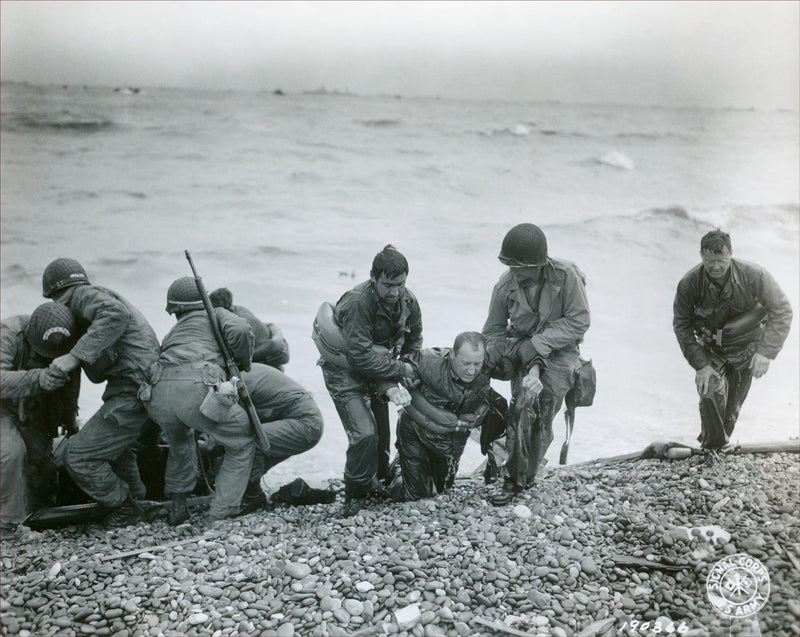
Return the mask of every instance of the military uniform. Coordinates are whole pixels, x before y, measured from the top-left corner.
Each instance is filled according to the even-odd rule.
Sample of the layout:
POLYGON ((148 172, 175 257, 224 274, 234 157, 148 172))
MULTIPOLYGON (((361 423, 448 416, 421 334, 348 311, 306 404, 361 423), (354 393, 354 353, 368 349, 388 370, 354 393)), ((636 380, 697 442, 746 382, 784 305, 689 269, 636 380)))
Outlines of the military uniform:
POLYGON ((712 378, 709 390, 700 397, 701 434, 698 438, 704 448, 718 449, 728 442, 752 383, 752 372, 749 366, 754 354, 759 353, 773 360, 781 349, 790 329, 792 310, 788 300, 776 281, 764 268, 746 261, 731 259, 730 270, 723 285, 716 285, 701 263, 688 272, 679 283, 673 306, 673 325, 675 334, 685 358, 696 371, 710 365, 719 375, 712 378), (751 310, 758 303, 768 311, 764 322, 733 347, 715 344, 712 336, 732 319, 751 310))
MULTIPOLYGON (((433 431, 404 411, 400 416, 397 427, 397 447, 402 480, 395 480, 392 485, 392 496, 394 500, 405 501, 434 496, 452 486, 458 468, 458 464, 469 436, 469 429, 445 432, 439 430, 433 431)), ((428 403, 460 417, 475 413, 483 405, 488 406, 490 383, 488 375, 481 373, 467 384, 454 373, 451 361, 452 349, 423 349, 416 369, 420 383, 417 389, 428 403)), ((477 426, 480 421, 472 421, 471 426, 477 426)))
POLYGON ((44 391, 40 384, 40 373, 49 365, 50 360, 37 355, 28 344, 25 334, 29 321, 29 315, 16 315, 0 322, 0 441, 0 511, 2 528, 7 531, 22 522, 28 513, 40 507, 53 504, 58 490, 58 471, 52 457, 52 440, 57 436, 59 424, 71 432, 75 427, 80 380, 80 370, 73 371, 65 386, 53 391, 44 391))
POLYGON ((358 492, 354 497, 363 497, 374 485, 376 479, 385 479, 388 475, 390 440, 388 407, 383 396, 403 376, 404 360, 416 361, 422 344, 422 320, 420 307, 414 295, 405 288, 399 300, 390 310, 379 298, 370 279, 369 280, 358 285, 340 298, 334 310, 334 320, 341 328, 346 341, 346 356, 351 369, 346 369, 320 359, 324 380, 347 434, 349 443, 345 467, 345 487, 358 492), (389 352, 375 351, 374 345, 385 347, 389 352))
MULTIPOLYGON (((168 495, 187 494, 194 490, 198 475, 197 459, 194 430, 206 432, 226 450, 223 461, 215 482, 215 492, 209 511, 212 517, 220 519, 237 513, 251 470, 256 444, 247 413, 237 402, 223 418, 217 421, 201 413, 201 406, 211 387, 226 380, 225 362, 215 338, 206 311, 196 309, 179 314, 176 324, 163 340, 160 357, 152 369, 152 386, 145 404, 150 415, 160 426, 169 445, 169 451, 165 479, 165 491, 168 495)), ((220 327, 238 365, 244 370, 249 368, 253 345, 253 334, 247 321, 222 308, 214 308, 220 327)))
POLYGON ((94 383, 106 382, 102 407, 70 438, 59 449, 59 455, 76 484, 95 501, 109 508, 117 508, 128 500, 143 497, 146 491, 139 474, 136 456, 136 444, 148 420, 148 415, 138 396, 139 389, 149 381, 149 368, 157 360, 159 351, 158 339, 144 316, 122 296, 107 288, 86 283, 67 288, 57 298, 69 307, 83 335, 69 352, 79 360, 86 376, 94 383))
POLYGON ((523 398, 522 380, 529 370, 525 366, 517 365, 511 371, 512 402, 510 408, 506 447, 510 452, 506 466, 511 483, 520 489, 530 486, 553 438, 552 424, 573 381, 573 375, 578 366, 579 345, 590 324, 590 316, 582 272, 573 263, 549 257, 543 267, 543 277, 539 285, 521 286, 510 270, 503 274, 493 290, 487 319, 482 331, 487 340, 487 350, 490 361, 499 363, 520 339, 529 339, 542 366, 540 377, 543 388, 533 407, 533 413, 522 412, 531 408, 523 398))

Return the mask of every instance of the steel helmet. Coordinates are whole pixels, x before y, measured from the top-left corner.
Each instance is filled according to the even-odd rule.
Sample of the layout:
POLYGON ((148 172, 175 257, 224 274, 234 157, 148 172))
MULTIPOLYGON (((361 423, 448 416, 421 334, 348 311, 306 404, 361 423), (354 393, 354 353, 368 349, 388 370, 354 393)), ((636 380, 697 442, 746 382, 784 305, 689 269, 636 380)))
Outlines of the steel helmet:
POLYGON ((541 229, 536 225, 528 223, 523 223, 515 226, 507 232, 502 243, 501 251, 498 257, 501 262, 507 265, 544 265, 547 261, 547 240, 541 229))
POLYGON ((64 304, 51 301, 40 305, 32 312, 25 330, 25 336, 32 349, 41 356, 48 359, 53 359, 68 353, 77 341, 76 324, 71 310, 64 304))
POLYGON ((51 262, 44 270, 42 277, 43 296, 50 299, 55 293, 72 286, 82 285, 90 283, 86 272, 81 264, 76 260, 69 258, 58 258, 51 262))
POLYGON ((195 280, 193 277, 185 276, 177 279, 172 283, 168 289, 166 311, 171 314, 176 314, 192 310, 204 309, 204 304, 195 280))

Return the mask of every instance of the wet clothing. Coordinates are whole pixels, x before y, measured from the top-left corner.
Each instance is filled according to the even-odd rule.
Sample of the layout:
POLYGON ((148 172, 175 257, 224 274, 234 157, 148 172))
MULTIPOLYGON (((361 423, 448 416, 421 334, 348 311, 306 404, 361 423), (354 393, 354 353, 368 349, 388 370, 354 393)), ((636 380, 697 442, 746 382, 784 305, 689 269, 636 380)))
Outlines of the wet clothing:
POLYGON ((73 371, 65 385, 57 390, 46 392, 39 385, 39 373, 52 362, 39 356, 27 344, 25 333, 29 315, 16 315, 0 322, 0 523, 4 529, 10 529, 22 522, 29 513, 41 507, 53 505, 58 489, 58 469, 52 457, 52 441, 58 434, 58 427, 62 426, 71 433, 75 429, 80 381, 80 370, 73 371))
POLYGON ((253 363, 261 363, 282 370, 284 365, 289 362, 289 345, 278 326, 273 323, 264 323, 249 310, 241 305, 235 305, 231 307, 231 311, 249 322, 254 335, 255 342, 252 359, 253 363))
MULTIPOLYGON (((160 357, 152 369, 152 385, 144 402, 150 416, 161 428, 169 447, 165 479, 165 493, 169 495, 193 492, 199 475, 194 430, 208 433, 225 451, 221 467, 215 481, 215 490, 209 513, 219 519, 236 514, 250 474, 256 446, 256 441, 247 413, 239 403, 234 404, 220 422, 201 414, 200 408, 210 388, 226 379, 224 356, 220 353, 206 310, 194 310, 182 314, 162 342, 160 357)), ((243 371, 249 369, 253 343, 253 334, 246 320, 222 308, 214 308, 221 330, 231 348, 234 359, 243 371)))
MULTIPOLYGON (((458 469, 458 465, 469 435, 469 430, 448 432, 432 431, 414 420, 405 410, 399 417, 397 428, 397 444, 401 480, 394 480, 391 489, 393 499, 400 501, 414 500, 433 496, 452 486, 458 469)), ((420 383, 417 389, 430 404, 460 417, 474 413, 489 401, 490 381, 488 374, 480 373, 469 383, 460 380, 453 371, 451 359, 452 349, 422 349, 417 371, 420 383)))
POLYGON ((704 448, 717 449, 727 443, 732 433, 751 384, 752 376, 749 365, 755 352, 773 360, 782 348, 791 326, 792 309, 786 296, 772 276, 762 266, 731 258, 730 270, 723 284, 719 285, 707 274, 702 264, 697 265, 684 276, 678 285, 673 308, 673 329, 684 356, 695 371, 710 365, 720 376, 719 380, 712 378, 707 393, 700 396, 701 433, 698 439, 704 448), (733 347, 718 345, 711 337, 729 321, 753 309, 758 303, 768 311, 763 323, 733 347))
POLYGON ((270 449, 266 454, 257 448, 250 477, 251 482, 258 480, 271 468, 292 456, 305 452, 312 448, 320 441, 323 431, 323 421, 321 412, 311 394, 297 382, 273 368, 262 364, 254 363, 250 371, 243 375, 264 432, 270 444, 270 449))
POLYGON ((346 343, 346 356, 351 369, 344 369, 320 359, 324 380, 347 434, 349 443, 345 466, 345 483, 351 492, 370 488, 377 479, 385 480, 389 474, 390 435, 388 407, 384 394, 402 378, 404 368, 403 361, 416 363, 422 344, 422 320, 420 307, 415 297, 408 289, 404 289, 400 299, 388 309, 378 296, 371 280, 362 283, 344 294, 337 303, 334 312, 334 320, 341 327, 346 343), (373 349, 374 344, 388 349, 388 353, 373 349))
POLYGON ((140 388, 149 381, 149 368, 157 360, 159 351, 158 339, 145 317, 124 298, 112 290, 97 285, 80 285, 66 289, 57 299, 69 307, 83 336, 77 342, 70 353, 79 359, 84 373, 94 383, 106 382, 102 407, 82 426, 77 434, 68 439, 59 447, 58 455, 76 484, 95 501, 110 508, 117 508, 130 496, 141 497, 147 492, 140 478, 136 458, 136 444, 148 421, 147 413, 137 395, 140 388))
POLYGON ((549 258, 543 269, 543 278, 538 284, 521 286, 510 270, 503 274, 493 290, 487 319, 482 331, 487 340, 487 352, 494 377, 511 379, 512 400, 509 409, 506 447, 510 450, 506 468, 509 480, 516 488, 525 488, 532 485, 536 473, 553 438, 552 422, 573 382, 573 375, 579 364, 579 345, 590 324, 590 315, 585 288, 585 277, 577 266, 567 261, 549 258), (522 381, 534 361, 541 364, 540 379, 544 388, 533 405, 522 387, 522 381), (536 355, 524 364, 511 358, 525 339, 532 345, 536 355))

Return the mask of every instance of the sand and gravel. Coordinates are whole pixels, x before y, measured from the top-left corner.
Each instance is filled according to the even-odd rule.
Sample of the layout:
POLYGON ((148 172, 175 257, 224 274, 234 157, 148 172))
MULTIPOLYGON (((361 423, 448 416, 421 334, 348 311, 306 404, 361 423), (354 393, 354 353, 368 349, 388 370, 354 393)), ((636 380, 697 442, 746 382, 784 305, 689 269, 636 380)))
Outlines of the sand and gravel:
POLYGON ((2 635, 358 635, 393 634, 418 636, 527 634, 536 635, 714 635, 747 634, 755 629, 748 620, 731 621, 716 613, 708 600, 706 579, 713 565, 727 556, 745 553, 763 563, 769 574, 769 597, 757 616, 762 635, 800 636, 798 537, 800 501, 800 462, 796 453, 729 456, 709 467, 698 458, 584 464, 547 470, 532 493, 500 508, 488 503, 489 488, 476 481, 459 481, 451 492, 430 500, 401 504, 375 503, 352 519, 340 518, 341 503, 261 511, 224 522, 212 531, 195 522, 172 529, 163 519, 115 531, 92 525, 39 532, 21 530, 2 541, 1 626, 2 635), (133 549, 149 549, 134 556, 107 558, 133 549), (657 564, 629 565, 630 558, 649 559, 657 564))

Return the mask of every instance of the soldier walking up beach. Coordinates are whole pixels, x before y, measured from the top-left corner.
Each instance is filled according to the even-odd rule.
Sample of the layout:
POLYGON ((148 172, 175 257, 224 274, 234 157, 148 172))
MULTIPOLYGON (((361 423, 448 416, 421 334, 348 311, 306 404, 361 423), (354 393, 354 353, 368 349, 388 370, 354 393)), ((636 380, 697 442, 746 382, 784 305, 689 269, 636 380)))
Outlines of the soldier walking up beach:
POLYGON ((709 232, 702 237, 700 244, 701 263, 690 270, 679 282, 673 306, 673 328, 683 355, 696 372, 695 381, 700 400, 701 432, 698 439, 704 449, 710 452, 723 448, 729 441, 753 378, 762 378, 781 349, 790 330, 792 309, 786 296, 771 274, 759 265, 732 258, 731 236, 718 229, 709 232))

